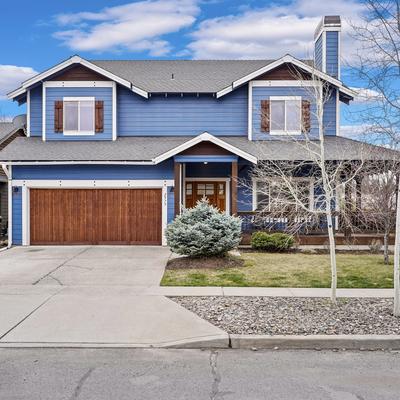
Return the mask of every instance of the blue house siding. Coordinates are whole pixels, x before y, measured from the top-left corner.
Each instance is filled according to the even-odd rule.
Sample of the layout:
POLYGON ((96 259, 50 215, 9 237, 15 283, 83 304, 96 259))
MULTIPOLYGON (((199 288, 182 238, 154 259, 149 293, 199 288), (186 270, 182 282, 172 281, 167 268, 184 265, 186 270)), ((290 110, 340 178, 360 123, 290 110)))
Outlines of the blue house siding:
POLYGON ((247 85, 234 91, 218 99, 210 95, 186 95, 182 97, 178 95, 152 95, 148 100, 124 88, 118 86, 117 98, 118 136, 174 136, 197 135, 205 131, 215 135, 247 136, 247 85))
POLYGON ((252 206, 253 194, 251 188, 250 190, 251 185, 251 181, 250 174, 252 166, 249 164, 239 164, 238 173, 238 177, 239 179, 237 200, 238 202, 237 207, 239 212, 252 211, 252 206))
POLYGON ((174 217, 174 188, 172 187, 167 187, 167 222, 169 223, 173 221, 174 217))
POLYGON ((42 136, 42 85, 34 88, 30 90, 30 136, 42 136))
POLYGON ((15 245, 22 245, 22 187, 13 187, 12 198, 12 243, 15 245))
POLYGON ((46 90, 46 140, 112 140, 112 87, 106 87, 74 88, 68 87, 48 87, 46 90), (104 131, 94 135, 68 136, 54 132, 54 102, 57 100, 63 100, 63 97, 95 97, 95 100, 102 100, 104 103, 104 131))
POLYGON ((317 69, 322 70, 323 62, 323 45, 322 34, 321 34, 315 43, 315 52, 314 56, 315 62, 315 66, 317 69))
POLYGON ((326 34, 326 72, 333 77, 338 78, 339 64, 339 32, 335 31, 327 31, 326 34))
POLYGON ((146 165, 142 166, 138 165, 75 165, 37 166, 33 165, 27 166, 13 166, 13 179, 35 179, 52 180, 56 179, 63 180, 131 180, 137 179, 150 180, 173 179, 173 160, 168 160, 156 165, 146 165))
POLYGON ((336 129, 337 113, 336 93, 336 89, 331 91, 329 99, 325 102, 324 107, 323 121, 324 131, 324 135, 337 135, 336 129))
POLYGON ((261 100, 268 100, 272 96, 301 96, 303 100, 307 99, 311 101, 311 135, 318 135, 318 122, 315 116, 315 112, 316 108, 315 103, 312 98, 312 94, 307 88, 297 87, 253 87, 252 92, 252 131, 254 140, 268 140, 270 139, 275 140, 281 136, 277 135, 271 135, 267 132, 261 132, 261 100))

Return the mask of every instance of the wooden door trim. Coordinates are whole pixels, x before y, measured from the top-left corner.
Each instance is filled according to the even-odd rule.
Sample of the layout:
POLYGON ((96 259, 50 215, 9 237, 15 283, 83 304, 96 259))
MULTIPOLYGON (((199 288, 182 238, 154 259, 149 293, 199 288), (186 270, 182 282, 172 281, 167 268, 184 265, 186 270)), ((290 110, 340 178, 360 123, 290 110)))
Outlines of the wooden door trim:
MULTIPOLYGON (((184 188, 186 188, 186 183, 195 182, 224 182, 225 184, 225 191, 226 197, 225 212, 230 215, 231 209, 231 195, 230 184, 231 178, 224 177, 220 178, 211 178, 197 177, 193 178, 189 177, 185 177, 184 182, 184 188)), ((186 206, 186 194, 184 191, 183 202, 185 208, 186 206)))

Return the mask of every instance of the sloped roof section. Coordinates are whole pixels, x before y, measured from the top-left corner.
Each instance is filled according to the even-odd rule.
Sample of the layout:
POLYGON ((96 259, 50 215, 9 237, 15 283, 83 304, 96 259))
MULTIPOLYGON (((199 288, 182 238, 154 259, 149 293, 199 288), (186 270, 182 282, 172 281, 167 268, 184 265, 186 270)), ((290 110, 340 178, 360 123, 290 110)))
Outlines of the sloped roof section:
MULTIPOLYGON (((190 136, 176 136, 174 137, 129 137, 119 138, 115 141, 63 141, 48 141, 44 142, 39 138, 17 138, 3 150, 0 153, 0 162, 68 162, 72 161, 81 162, 111 162, 143 162, 154 164, 161 160, 165 159, 164 155, 171 153, 175 154, 174 150, 187 144, 197 137, 190 136)), ((305 141, 277 138, 272 140, 256 141, 250 141, 245 137, 238 137, 218 136, 218 140, 233 148, 238 149, 251 156, 256 160, 288 160, 311 161, 309 154, 305 149, 305 141)), ((326 160, 387 160, 400 159, 400 152, 337 136, 326 137, 326 160)))
POLYGON ((163 93, 167 92, 172 93, 215 93, 224 88, 230 85, 235 81, 273 62, 275 60, 124 60, 90 60, 90 62, 106 70, 131 82, 136 86, 150 93, 163 93))

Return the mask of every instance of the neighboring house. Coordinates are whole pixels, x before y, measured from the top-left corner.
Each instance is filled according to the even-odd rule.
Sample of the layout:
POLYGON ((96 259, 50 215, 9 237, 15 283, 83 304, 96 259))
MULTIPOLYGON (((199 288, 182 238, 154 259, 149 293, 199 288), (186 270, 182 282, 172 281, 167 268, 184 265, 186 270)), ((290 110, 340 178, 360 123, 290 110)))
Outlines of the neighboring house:
MULTIPOLYGON (((14 118, 11 122, 0 122, 0 151, 2 150, 9 144, 17 137, 25 136, 26 116, 24 115, 19 115, 14 118)), ((0 218, 1 216, 0 225, 0 238, 6 232, 8 224, 8 180, 6 175, 2 169, 0 169, 0 218)))
MULTIPOLYGON (((251 211, 257 207, 257 186, 250 195, 237 185, 238 178, 247 178, 252 165, 264 159, 285 159, 302 160, 306 156, 294 142, 285 139, 289 133, 301 137, 301 119, 310 132, 317 135, 319 127, 309 110, 315 107, 307 89, 315 65, 317 75, 331 85, 331 96, 325 107, 324 129, 330 159, 352 158, 358 154, 362 144, 339 136, 340 105, 353 99, 353 92, 340 81, 340 17, 325 17, 317 30, 315 40, 315 60, 302 61, 288 55, 276 60, 154 61, 111 61, 89 60, 74 56, 26 81, 8 97, 27 105, 27 137, 17 139, 0 153, 12 183, 12 218, 10 222, 11 242, 17 244, 165 244, 164 228, 185 207, 191 207, 204 196, 224 211, 235 214, 251 211), (303 74, 301 81, 292 71, 303 74), (262 111, 271 115, 267 122, 262 111)), ((310 199, 314 190, 310 181, 310 199)))

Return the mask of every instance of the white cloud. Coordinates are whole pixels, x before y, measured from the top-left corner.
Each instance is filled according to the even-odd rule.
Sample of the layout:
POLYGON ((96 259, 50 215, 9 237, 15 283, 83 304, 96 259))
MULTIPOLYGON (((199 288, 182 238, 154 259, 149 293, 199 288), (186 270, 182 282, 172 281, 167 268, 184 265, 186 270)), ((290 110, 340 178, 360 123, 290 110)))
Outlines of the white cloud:
MULTIPOLYGON (((286 5, 247 10, 243 13, 210 19, 203 21, 192 35, 194 40, 187 46, 194 58, 277 58, 287 53, 302 58, 311 56, 313 48, 313 35, 316 27, 323 15, 341 15, 354 20, 362 9, 362 5, 356 0, 337 0, 333 1, 309 0, 294 0, 286 5)), ((350 49, 351 42, 347 33, 350 27, 345 19, 342 23, 344 34, 342 38, 343 54, 350 49)))
POLYGON ((344 125, 340 126, 340 136, 342 136, 356 140, 366 141, 370 142, 377 135, 374 132, 373 126, 368 124, 356 124, 352 125, 344 125))
POLYGON ((376 91, 371 89, 363 88, 352 87, 351 89, 355 91, 357 94, 355 98, 354 99, 353 104, 357 103, 361 103, 372 102, 380 100, 383 98, 382 94, 376 91))
POLYGON ((0 100, 6 99, 6 94, 11 91, 19 87, 22 82, 28 79, 37 74, 37 73, 33 68, 29 67, 24 67, 12 65, 0 65, 0 100))
POLYGON ((146 1, 133 2, 120 6, 104 8, 98 12, 82 12, 71 14, 63 14, 56 16, 56 22, 60 25, 70 29, 59 30, 53 35, 70 48, 77 51, 100 51, 113 50, 147 51, 153 56, 159 56, 167 54, 171 48, 170 43, 160 38, 164 35, 177 32, 192 25, 195 21, 195 17, 200 11, 196 0, 144 0, 146 1))

